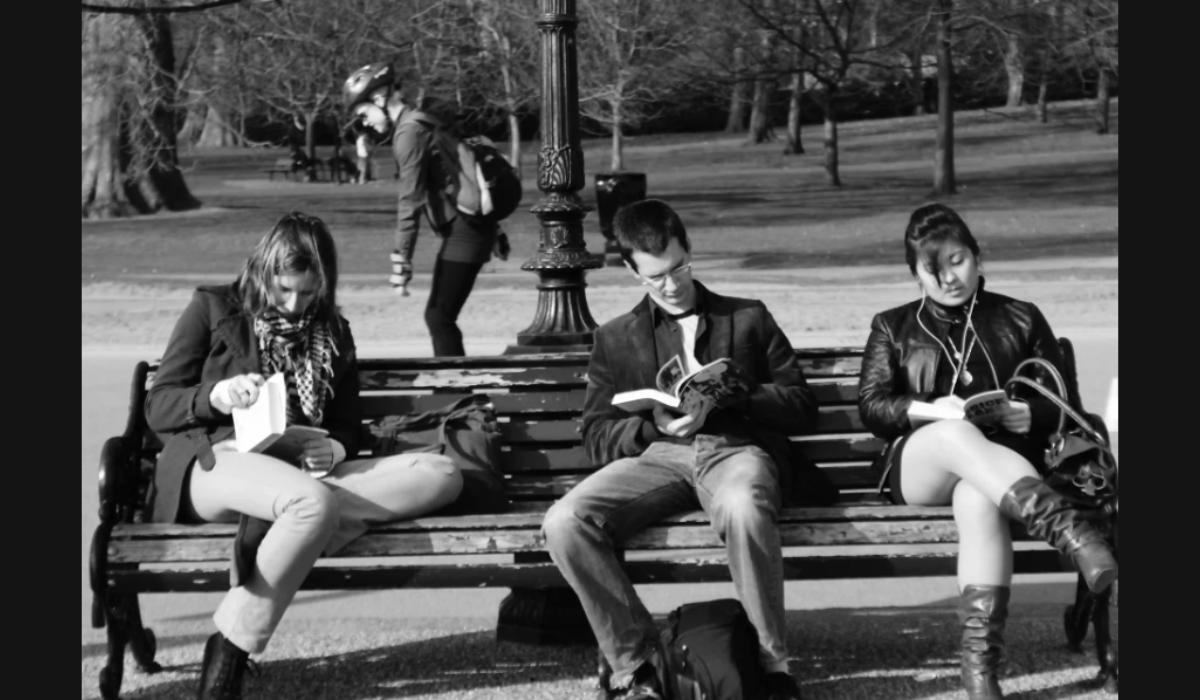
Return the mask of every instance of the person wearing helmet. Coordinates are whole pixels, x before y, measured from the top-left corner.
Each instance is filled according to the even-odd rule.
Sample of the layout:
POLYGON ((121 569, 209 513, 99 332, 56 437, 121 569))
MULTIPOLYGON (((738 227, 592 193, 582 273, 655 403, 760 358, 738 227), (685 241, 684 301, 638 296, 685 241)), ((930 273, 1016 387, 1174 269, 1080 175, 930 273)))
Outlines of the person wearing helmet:
POLYGON ((391 254, 392 270, 390 280, 393 290, 405 296, 413 274, 412 259, 422 215, 443 241, 436 259, 425 318, 436 356, 464 356, 465 351, 457 319, 485 262, 489 260, 496 243, 498 224, 458 210, 459 191, 477 189, 474 179, 464 174, 474 172, 474 165, 463 163, 458 139, 449 133, 451 117, 447 114, 434 114, 435 101, 424 98, 419 106, 403 97, 394 68, 390 63, 372 63, 354 72, 345 82, 343 96, 347 108, 364 125, 384 137, 391 133, 399 183, 395 248, 391 254))

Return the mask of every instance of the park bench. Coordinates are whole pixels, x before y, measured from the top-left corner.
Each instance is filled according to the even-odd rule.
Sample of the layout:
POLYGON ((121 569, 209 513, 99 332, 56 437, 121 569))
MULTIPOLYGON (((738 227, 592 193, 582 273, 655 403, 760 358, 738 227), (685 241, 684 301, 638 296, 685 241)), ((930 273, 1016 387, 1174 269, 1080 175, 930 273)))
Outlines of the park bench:
POLYGON ((275 160, 271 167, 262 170, 269 175, 269 181, 273 181, 274 174, 282 174, 285 179, 291 179, 295 173, 304 171, 294 168, 294 160, 290 157, 282 157, 275 160))
MULTIPOLYGON (((471 393, 487 393, 493 400, 504 438, 503 467, 514 512, 497 515, 430 517, 376 527, 337 555, 320 560, 301 588, 306 589, 466 588, 486 586, 571 594, 545 551, 540 533, 541 516, 551 503, 594 470, 584 455, 580 432, 587 363, 586 353, 486 357, 359 360, 364 422, 388 415, 416 413, 438 408, 471 393), (438 555, 455 555, 454 563, 436 564, 438 555)), ((782 540, 785 550, 786 579, 823 579, 954 575, 956 557, 952 547, 906 547, 957 542, 957 533, 949 507, 896 506, 878 495, 868 466, 885 444, 864 431, 857 409, 857 387, 862 348, 797 349, 797 356, 821 405, 817 434, 794 437, 840 489, 840 502, 831 507, 788 508, 780 516, 782 540)), ((100 524, 94 534, 90 560, 94 628, 107 625, 108 665, 99 678, 103 697, 117 698, 127 644, 141 670, 156 671, 154 634, 141 623, 137 594, 228 589, 228 564, 235 525, 144 523, 146 486, 161 443, 146 426, 141 407, 156 366, 143 362, 135 368, 126 432, 105 442, 100 463, 100 524)), ((625 565, 634 583, 692 583, 730 580, 722 546, 703 513, 693 511, 654 525, 624 544, 625 565)), ((1078 647, 1091 620, 1107 635, 1108 595, 1099 600, 1081 595, 1065 616, 1068 641, 1078 647)), ((1017 573, 1063 571, 1059 554, 1043 543, 1029 542, 1015 553, 1017 573)), ((508 640, 537 641, 535 632, 525 638, 519 624, 505 622, 503 605, 497 635, 510 626, 508 640)), ((1078 406, 1072 347, 1064 338, 1068 381, 1078 406)), ((1103 674, 1109 653, 1107 638, 1096 640, 1103 674)))

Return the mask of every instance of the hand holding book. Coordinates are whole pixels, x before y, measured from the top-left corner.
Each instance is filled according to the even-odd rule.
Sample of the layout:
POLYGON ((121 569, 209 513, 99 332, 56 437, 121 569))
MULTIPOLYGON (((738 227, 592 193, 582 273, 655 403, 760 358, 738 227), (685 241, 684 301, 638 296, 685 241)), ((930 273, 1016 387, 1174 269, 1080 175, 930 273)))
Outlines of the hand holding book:
POLYGON ((932 402, 913 401, 908 410, 908 416, 911 424, 915 427, 937 420, 950 419, 966 420, 980 426, 998 424, 1015 433, 1027 433, 1031 424, 1031 416, 1028 404, 1024 402, 1010 399, 1002 389, 978 393, 966 399, 953 395, 939 398, 932 402))
POLYGON ((257 386, 257 400, 243 408, 235 405, 232 411, 234 421, 236 447, 239 452, 255 452, 272 456, 318 475, 325 473, 332 467, 333 449, 326 430, 318 427, 298 425, 286 425, 286 409, 287 391, 283 374, 277 373, 257 386))

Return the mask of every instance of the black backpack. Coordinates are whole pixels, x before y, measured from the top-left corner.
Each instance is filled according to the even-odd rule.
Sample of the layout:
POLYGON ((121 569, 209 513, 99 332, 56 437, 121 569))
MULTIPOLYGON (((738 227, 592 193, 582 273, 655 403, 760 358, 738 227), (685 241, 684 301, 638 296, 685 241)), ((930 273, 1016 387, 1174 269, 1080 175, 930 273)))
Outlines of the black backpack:
POLYGON ((490 211, 485 210, 482 216, 491 221, 500 221, 510 216, 521 202, 522 194, 522 186, 521 181, 512 165, 491 143, 480 137, 471 137, 463 140, 463 144, 470 148, 479 167, 479 173, 483 181, 479 183, 481 190, 486 189, 491 206, 490 211))
POLYGON ((759 700, 765 696, 765 672, 760 663, 758 634, 740 602, 734 599, 721 599, 713 601, 685 604, 670 613, 667 626, 661 635, 661 658, 657 668, 667 700, 759 700))

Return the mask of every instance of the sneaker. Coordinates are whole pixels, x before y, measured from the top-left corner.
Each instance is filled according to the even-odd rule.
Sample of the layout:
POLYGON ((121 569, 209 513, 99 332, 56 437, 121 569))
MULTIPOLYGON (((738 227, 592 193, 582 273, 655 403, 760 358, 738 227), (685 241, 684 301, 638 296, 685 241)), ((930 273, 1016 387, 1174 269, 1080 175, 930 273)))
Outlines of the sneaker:
POLYGON ((765 687, 767 700, 800 700, 801 694, 795 678, 786 672, 772 672, 765 675, 765 687))

